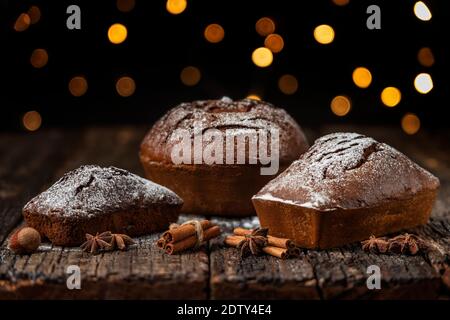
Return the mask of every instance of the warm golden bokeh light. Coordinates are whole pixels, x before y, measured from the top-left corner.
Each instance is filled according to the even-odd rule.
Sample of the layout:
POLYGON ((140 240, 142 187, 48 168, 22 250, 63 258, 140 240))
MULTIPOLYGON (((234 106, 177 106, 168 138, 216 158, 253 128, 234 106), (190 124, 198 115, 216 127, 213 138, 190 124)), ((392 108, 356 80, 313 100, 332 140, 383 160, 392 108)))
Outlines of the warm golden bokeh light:
POLYGON ((357 67, 353 72, 352 77, 355 84, 357 86, 361 88, 368 88, 372 81, 372 77, 371 73, 367 68, 363 67, 357 67))
POLYGON ((35 111, 29 111, 24 114, 24 115, 22 119, 22 123, 25 129, 29 131, 34 131, 38 130, 41 126, 42 122, 42 118, 39 112, 35 111))
POLYGON ((245 98, 248 99, 254 100, 261 101, 261 97, 259 95, 255 94, 250 94, 245 98))
POLYGON ((341 117, 346 115, 350 112, 351 108, 351 102, 349 98, 345 96, 341 95, 340 95, 333 98, 330 105, 331 109, 332 112, 336 115, 341 117))
POLYGON ((432 16, 431 12, 425 3, 421 1, 419 1, 415 3, 414 8, 414 12, 417 18, 423 21, 427 21, 431 20, 432 16))
POLYGON ((348 4, 349 4, 350 0, 332 0, 334 4, 338 5, 339 6, 344 6, 348 4))
POLYGON ((204 36, 206 40, 212 43, 217 43, 223 40, 225 32, 222 26, 218 24, 211 24, 206 27, 204 32, 204 36))
POLYGON ((324 24, 325 25, 320 25, 315 28, 314 31, 314 37, 316 41, 322 44, 329 44, 334 41, 335 33, 332 27, 324 24))
POLYGON ((115 44, 119 44, 125 41, 127 37, 127 29, 123 24, 117 23, 112 25, 111 25, 108 31, 108 37, 111 43, 115 44))
POLYGON ((420 128, 421 122, 420 124, 420 119, 415 114, 411 113, 406 113, 403 117, 401 121, 401 125, 404 132, 410 135, 412 135, 418 132, 420 128))
POLYGON ((260 47, 260 48, 255 49, 252 54, 252 60, 256 66, 261 67, 266 67, 270 66, 273 61, 273 56, 272 52, 268 49, 264 47, 260 47))
POLYGON ((185 0, 167 0, 166 7, 167 11, 172 14, 176 15, 181 13, 186 9, 187 5, 187 1, 185 0))
POLYGON ((30 7, 27 13, 28 14, 30 18, 30 22, 31 24, 35 24, 35 23, 39 22, 39 21, 41 17, 41 12, 39 8, 39 7, 33 5, 33 6, 30 7))
POLYGON ((133 10, 135 6, 135 0, 117 0, 116 3, 116 5, 119 11, 124 12, 129 12, 133 10))
POLYGON ((71 94, 76 97, 79 97, 85 94, 88 88, 88 84, 86 79, 82 76, 74 76, 69 82, 69 83, 68 87, 71 94))
POLYGON ((132 78, 128 76, 124 76, 124 77, 119 78, 116 83, 116 89, 119 95, 123 97, 128 97, 134 94, 136 87, 135 82, 132 78))
POLYGON ((276 34, 271 34, 267 36, 264 42, 264 45, 274 53, 279 53, 284 47, 284 41, 282 37, 280 35, 276 34))
POLYGON ((426 47, 424 47, 419 50, 417 57, 418 60, 421 65, 427 67, 431 67, 434 63, 435 61, 434 56, 430 48, 426 47))
POLYGON ((389 107, 394 107, 400 103, 401 99, 401 93, 399 89, 395 87, 387 87, 382 91, 381 95, 381 99, 384 105, 385 105, 389 107))
POLYGON ((45 66, 48 62, 48 54, 46 50, 44 49, 34 49, 32 53, 30 58, 30 62, 33 67, 37 68, 41 68, 45 66))
POLYGON ((289 74, 285 74, 279 78, 278 85, 279 88, 281 92, 287 95, 291 95, 295 93, 298 89, 298 82, 295 76, 289 74))
POLYGON ((17 19, 16 20, 14 26, 14 30, 18 32, 21 32, 27 30, 31 23, 31 19, 29 15, 26 13, 21 13, 17 19))
POLYGON ((274 33, 275 29, 275 25, 274 21, 270 18, 266 17, 261 17, 256 23, 255 27, 258 34, 262 36, 266 36, 270 34, 274 33))
POLYGON ((433 81, 429 73, 421 73, 416 76, 416 77, 414 81, 414 85, 416 90, 420 93, 422 94, 426 94, 430 92, 433 88, 433 81))
POLYGON ((188 66, 184 68, 183 68, 180 74, 180 78, 183 84, 187 86, 194 86, 200 82, 201 78, 201 74, 200 70, 196 67, 192 66, 188 66))

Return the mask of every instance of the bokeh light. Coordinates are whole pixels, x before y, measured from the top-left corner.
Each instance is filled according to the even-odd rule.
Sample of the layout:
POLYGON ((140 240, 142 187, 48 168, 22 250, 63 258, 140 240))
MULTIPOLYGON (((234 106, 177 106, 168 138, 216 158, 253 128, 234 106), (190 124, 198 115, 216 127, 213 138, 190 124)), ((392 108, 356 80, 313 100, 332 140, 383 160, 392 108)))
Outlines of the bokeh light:
POLYGON ((30 58, 30 62, 33 67, 37 68, 41 68, 45 66, 48 62, 48 54, 46 50, 44 49, 39 49, 41 48, 33 50, 33 51, 30 58))
POLYGON ((82 76, 74 76, 69 82, 69 83, 68 87, 71 94, 76 97, 79 97, 85 94, 88 88, 88 84, 86 78, 82 76))
POLYGON ((133 10, 135 6, 135 0, 117 0, 116 3, 116 5, 119 11, 124 12, 129 12, 133 10))
POLYGON ((185 0, 167 0, 166 7, 167 11, 170 13, 175 15, 180 14, 186 9, 187 5, 187 1, 185 0))
POLYGON ((252 60, 256 66, 261 67, 267 67, 271 65, 273 61, 273 56, 272 52, 268 49, 264 47, 260 47, 260 48, 255 49, 252 54, 252 60))
POLYGON ((260 96, 256 94, 250 93, 252 94, 250 94, 245 98, 248 99, 260 101, 262 100, 260 96))
POLYGON ((395 87, 387 87, 382 91, 381 95, 381 99, 384 105, 385 105, 389 107, 394 107, 400 103, 401 99, 401 93, 399 89, 395 87))
POLYGON ((336 115, 341 117, 346 115, 350 112, 351 108, 351 102, 349 98, 340 94, 332 99, 330 106, 331 107, 331 111, 336 115))
POLYGON ((135 81, 130 77, 128 76, 124 76, 120 78, 119 78, 116 83, 116 89, 118 94, 123 97, 128 97, 134 94, 136 87, 135 81))
POLYGON ((274 21, 270 18, 266 17, 261 17, 256 23, 255 28, 258 34, 262 36, 266 36, 275 32, 275 25, 274 21))
POLYGON ((279 88, 281 92, 287 95, 291 95, 295 93, 298 89, 298 82, 295 76, 289 74, 285 74, 279 78, 278 85, 279 88))
POLYGON ((325 24, 317 26, 314 30, 314 36, 315 40, 321 44, 329 44, 334 41, 335 33, 332 27, 328 25, 325 24))
POLYGON ((426 94, 430 92, 433 88, 433 81, 429 73, 419 73, 415 78, 414 82, 414 86, 417 91, 422 94, 426 94))
POLYGON ((187 86, 194 86, 198 84, 201 79, 201 74, 200 70, 196 67, 192 66, 188 66, 184 68, 183 68, 180 74, 180 78, 183 84, 187 86))
POLYGON ((431 67, 435 62, 434 56, 430 48, 426 47, 422 47, 418 52, 417 58, 419 62, 422 66, 429 67, 431 67))
POLYGON ((22 123, 25 129, 29 131, 34 131, 38 130, 41 126, 42 122, 42 118, 39 112, 32 110, 34 111, 29 111, 25 113, 22 119, 22 123))
POLYGON ((350 0, 332 0, 333 3, 339 6, 344 6, 348 4, 349 4, 350 0))
POLYGON ((31 23, 31 19, 29 15, 26 13, 21 13, 16 20, 14 26, 14 30, 18 32, 22 32, 26 30, 27 30, 31 23))
POLYGON ((278 53, 283 50, 284 45, 284 41, 282 37, 280 35, 276 34, 271 34, 267 36, 264 42, 264 45, 274 53, 278 53))
POLYGON ((365 88, 369 87, 372 81, 372 77, 371 73, 367 68, 363 67, 357 67, 353 72, 352 77, 355 84, 357 86, 361 88, 365 88))
POLYGON ((225 32, 222 26, 218 24, 211 24, 206 27, 204 32, 204 36, 208 42, 213 43, 217 43, 223 40, 225 32))
POLYGON ((39 7, 34 5, 30 7, 27 13, 29 15, 30 19, 30 23, 32 24, 36 24, 40 20, 41 16, 41 11, 39 7))
POLYGON ((418 116, 412 113, 407 113, 402 117, 401 121, 401 125, 404 132, 410 135, 412 135, 418 132, 421 124, 419 119, 418 116))
POLYGON ((417 18, 423 21, 427 21, 431 20, 432 16, 431 12, 425 3, 421 1, 419 1, 415 3, 414 8, 414 12, 417 18))
POLYGON ((127 37, 127 29, 124 25, 119 23, 114 23, 116 24, 111 25, 108 31, 108 37, 111 43, 115 44, 119 44, 125 41, 127 37))

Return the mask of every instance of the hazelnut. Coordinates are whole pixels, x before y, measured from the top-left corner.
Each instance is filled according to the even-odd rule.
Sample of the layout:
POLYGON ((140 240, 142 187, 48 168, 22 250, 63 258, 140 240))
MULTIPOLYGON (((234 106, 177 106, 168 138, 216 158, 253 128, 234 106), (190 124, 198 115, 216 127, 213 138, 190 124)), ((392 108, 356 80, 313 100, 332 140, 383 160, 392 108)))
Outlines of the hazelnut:
POLYGON ((41 242, 41 238, 39 232, 33 228, 28 227, 24 227, 16 231, 12 236, 9 242, 9 248, 13 251, 18 254, 29 254, 35 252, 39 246, 41 242))

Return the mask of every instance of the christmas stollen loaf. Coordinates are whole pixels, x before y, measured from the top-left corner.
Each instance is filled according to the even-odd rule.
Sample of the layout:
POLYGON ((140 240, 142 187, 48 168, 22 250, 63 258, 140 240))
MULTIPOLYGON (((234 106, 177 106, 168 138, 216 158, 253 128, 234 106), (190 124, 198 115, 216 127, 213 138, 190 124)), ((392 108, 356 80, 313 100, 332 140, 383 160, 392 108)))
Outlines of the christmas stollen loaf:
POLYGON ((439 180, 434 176, 401 153, 388 145, 357 133, 333 133, 325 136, 317 140, 314 145, 285 171, 262 188, 252 199, 262 226, 270 228, 270 233, 275 236, 293 239, 297 245, 307 248, 330 248, 369 238, 371 235, 380 236, 426 223, 430 215, 439 186, 439 180))
POLYGON ((133 236, 137 236, 166 229, 170 223, 176 222, 183 202, 175 193, 164 187, 124 170, 113 167, 104 168, 91 165, 87 165, 67 173, 51 187, 27 203, 23 209, 23 214, 27 225, 37 230, 55 245, 74 246, 85 242, 85 234, 94 234, 108 231, 133 236))

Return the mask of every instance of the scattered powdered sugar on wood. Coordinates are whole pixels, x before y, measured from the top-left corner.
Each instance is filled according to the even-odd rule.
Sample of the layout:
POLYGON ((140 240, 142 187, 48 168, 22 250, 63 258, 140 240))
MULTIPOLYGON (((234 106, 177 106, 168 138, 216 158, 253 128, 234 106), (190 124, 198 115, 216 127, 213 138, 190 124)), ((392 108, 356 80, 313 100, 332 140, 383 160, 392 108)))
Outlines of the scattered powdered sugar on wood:
POLYGON ((375 206, 392 199, 409 197, 425 189, 436 189, 439 185, 438 179, 392 147, 368 137, 355 133, 333 133, 318 139, 310 149, 291 165, 288 169, 266 185, 253 199, 277 201, 325 211, 337 208, 358 208, 375 206))
POLYGON ((122 169, 111 167, 104 168, 92 165, 87 165, 67 173, 58 181, 47 190, 31 200, 23 209, 30 210, 42 214, 64 216, 86 216, 90 217, 124 210, 145 208, 155 205, 165 204, 172 205, 182 205, 182 200, 175 193, 164 187, 122 169))

